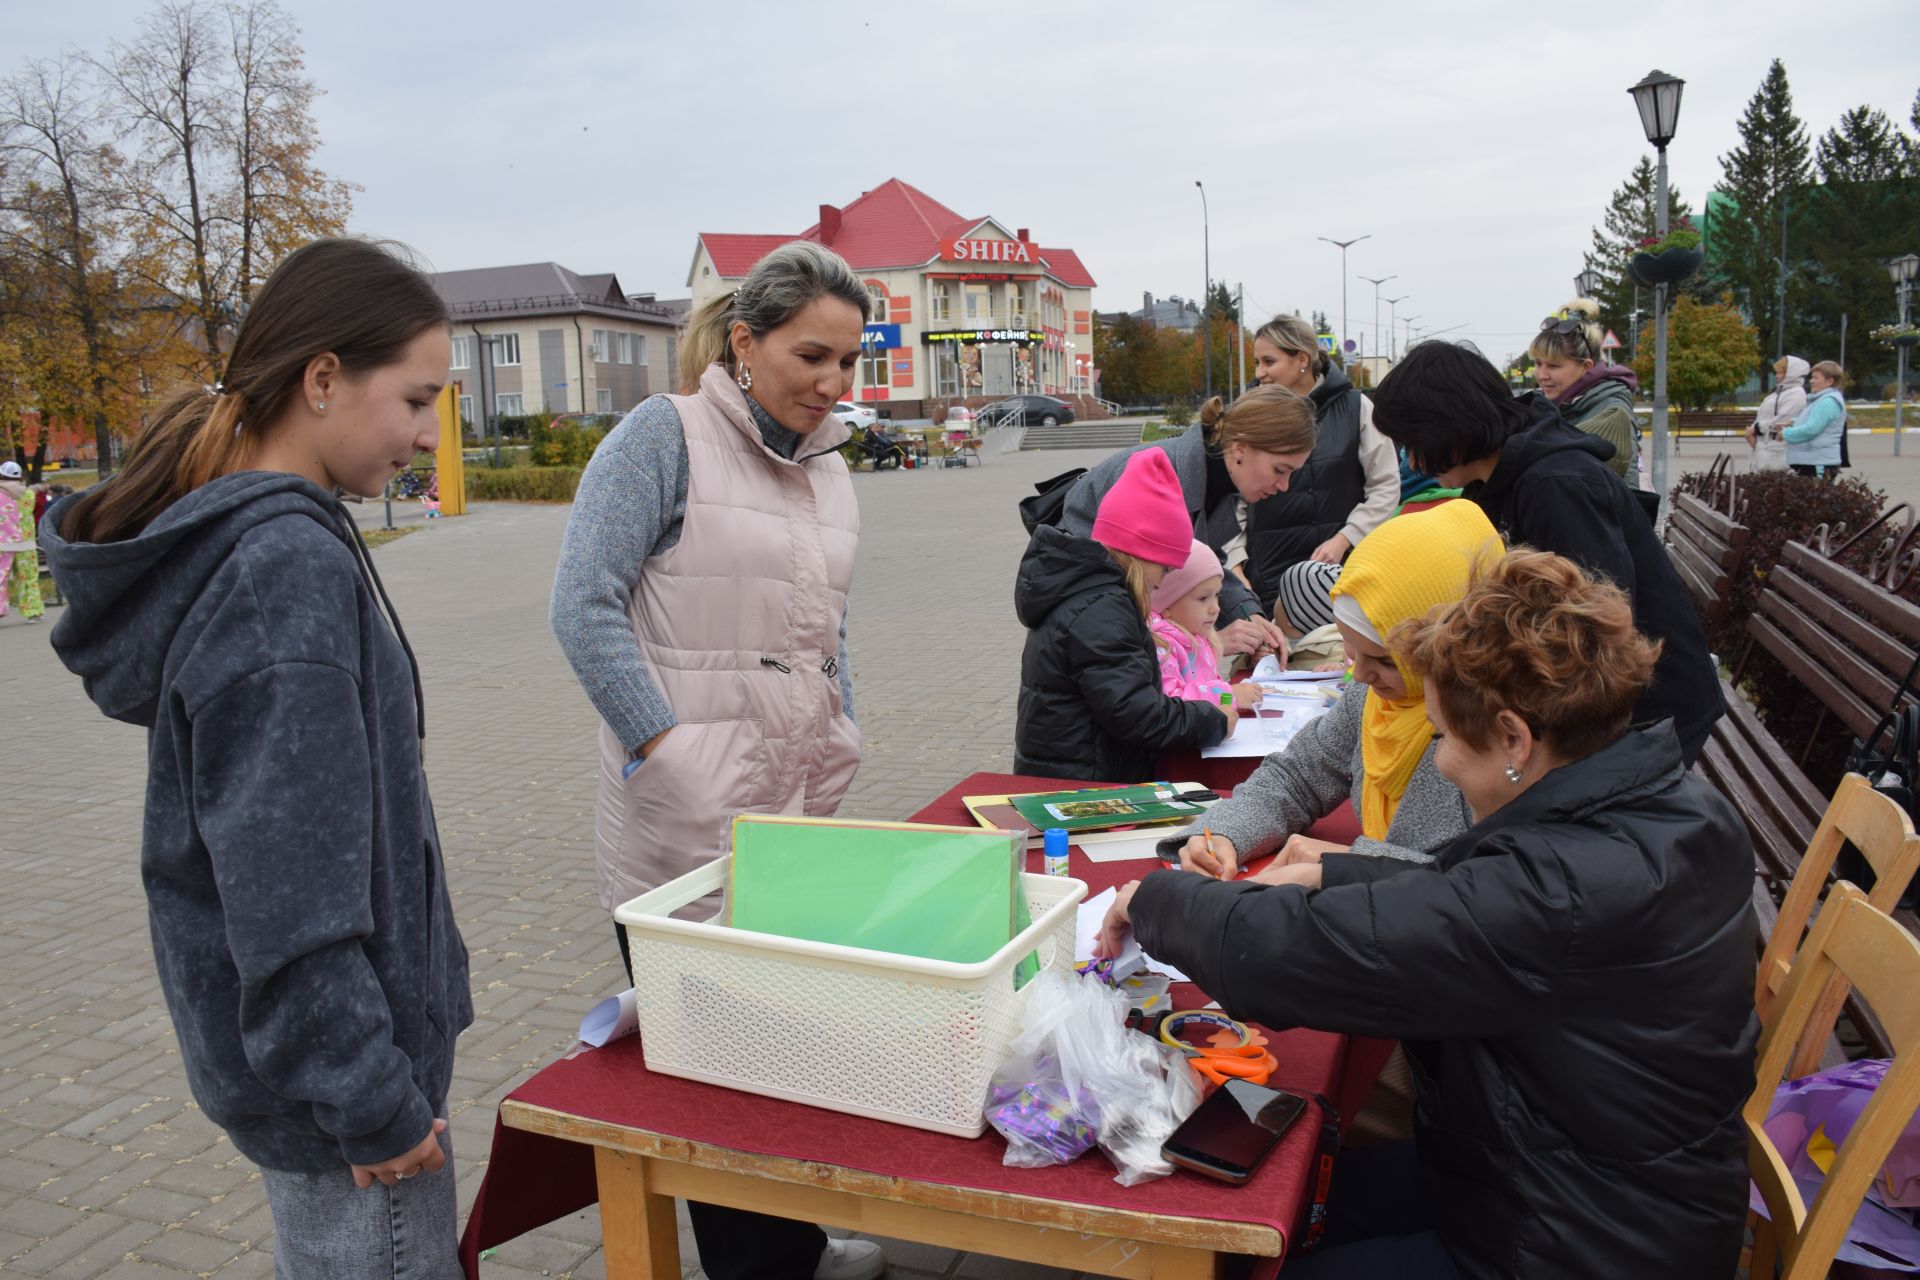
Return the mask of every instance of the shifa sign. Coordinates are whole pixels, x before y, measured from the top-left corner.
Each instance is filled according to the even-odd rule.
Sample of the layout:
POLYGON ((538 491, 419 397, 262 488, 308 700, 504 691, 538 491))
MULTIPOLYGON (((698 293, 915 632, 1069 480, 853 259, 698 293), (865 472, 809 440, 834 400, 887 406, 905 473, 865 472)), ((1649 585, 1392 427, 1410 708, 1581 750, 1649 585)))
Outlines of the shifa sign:
POLYGON ((952 238, 941 242, 941 259, 959 262, 1004 263, 1036 265, 1032 244, 1024 241, 1010 240, 952 238))

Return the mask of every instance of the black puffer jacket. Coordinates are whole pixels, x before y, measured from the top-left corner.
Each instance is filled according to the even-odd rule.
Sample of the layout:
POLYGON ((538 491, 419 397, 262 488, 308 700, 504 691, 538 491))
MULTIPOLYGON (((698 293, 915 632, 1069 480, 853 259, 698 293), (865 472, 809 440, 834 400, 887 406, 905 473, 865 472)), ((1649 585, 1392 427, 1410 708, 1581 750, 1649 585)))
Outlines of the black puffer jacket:
POLYGON ((1320 892, 1162 872, 1143 881, 1131 907, 1135 930, 1149 952, 1183 968, 1235 1017, 1404 1040, 1418 1088, 1417 1137, 1442 1240, 1468 1277, 1692 1279, 1732 1275, 1742 1241, 1748 1182, 1740 1109, 1754 1085, 1752 851, 1743 824, 1726 801, 1683 768, 1671 726, 1662 723, 1553 772, 1441 850, 1429 869, 1361 855, 1327 855, 1320 892))
POLYGON ((1018 572, 1015 604, 1021 623, 1029 628, 1023 658, 1017 717, 1014 768, 1017 773, 1094 781, 1134 783, 1153 779, 1157 754, 1169 748, 1207 746, 1225 737, 1226 721, 1217 708, 1165 695, 1150 633, 1127 588, 1122 571, 1101 544, 1051 526, 1039 527, 1018 572))
POLYGON ((1672 717, 1688 764, 1693 762, 1725 708, 1718 677, 1694 605, 1658 537, 1641 499, 1605 464, 1613 449, 1607 442, 1568 424, 1550 401, 1534 392, 1523 398, 1534 417, 1533 425, 1508 440, 1488 481, 1468 486, 1463 495, 1480 505, 1510 546, 1525 546, 1567 557, 1591 575, 1609 579, 1629 595, 1637 628, 1663 645, 1652 683, 1635 708, 1635 720, 1645 725, 1672 717))

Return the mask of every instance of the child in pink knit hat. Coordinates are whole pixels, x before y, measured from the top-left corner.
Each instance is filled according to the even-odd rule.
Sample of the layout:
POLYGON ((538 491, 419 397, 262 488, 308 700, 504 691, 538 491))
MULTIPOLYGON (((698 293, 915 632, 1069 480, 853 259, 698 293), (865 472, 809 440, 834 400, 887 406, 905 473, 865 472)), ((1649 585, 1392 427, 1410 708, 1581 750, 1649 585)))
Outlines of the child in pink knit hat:
POLYGON ((1207 544, 1195 538, 1185 564, 1168 572, 1150 594, 1149 628, 1158 652, 1163 692, 1173 697, 1217 703, 1221 694, 1230 692, 1236 709, 1257 707, 1261 700, 1261 688, 1247 681, 1231 686, 1220 678, 1219 663, 1211 639, 1220 612, 1219 593, 1225 576, 1219 558, 1207 544))
POLYGON ((1135 454, 1101 502, 1089 538, 1047 524, 1036 529, 1016 582, 1016 611, 1029 632, 1024 652, 1016 725, 1014 770, 1024 774, 1091 781, 1138 782, 1154 779, 1158 754, 1173 748, 1197 749, 1217 743, 1232 730, 1232 715, 1220 706, 1168 696, 1162 689, 1158 660, 1147 622, 1152 590, 1189 559, 1194 529, 1179 482, 1164 451, 1147 447, 1135 454))

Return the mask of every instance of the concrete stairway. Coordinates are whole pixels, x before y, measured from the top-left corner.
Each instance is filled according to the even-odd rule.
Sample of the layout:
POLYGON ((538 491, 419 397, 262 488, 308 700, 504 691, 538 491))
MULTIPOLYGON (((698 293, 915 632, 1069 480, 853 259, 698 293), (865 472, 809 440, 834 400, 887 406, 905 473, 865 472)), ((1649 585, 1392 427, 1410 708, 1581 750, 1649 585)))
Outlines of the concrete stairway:
POLYGON ((1020 451, 1068 449, 1116 449, 1140 444, 1145 423, 1138 420, 1095 420, 1068 424, 1049 428, 1036 425, 1028 425, 1020 451))

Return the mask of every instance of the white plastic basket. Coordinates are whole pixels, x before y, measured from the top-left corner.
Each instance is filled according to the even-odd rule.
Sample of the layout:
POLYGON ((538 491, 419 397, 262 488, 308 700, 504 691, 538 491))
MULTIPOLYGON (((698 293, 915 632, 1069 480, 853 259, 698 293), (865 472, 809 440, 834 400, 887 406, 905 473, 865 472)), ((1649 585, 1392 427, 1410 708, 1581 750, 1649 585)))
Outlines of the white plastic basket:
POLYGON ((1034 951, 1044 967, 1070 971, 1074 963, 1076 908, 1086 895, 1086 884, 1074 879, 1023 874, 1033 923, 985 962, 962 964, 794 939, 671 918, 671 913, 723 887, 731 861, 726 856, 616 908, 615 919, 628 928, 645 1062, 651 1071, 969 1138, 983 1133, 987 1084, 1020 1026, 1025 994, 1014 990, 1015 968, 1034 951))

